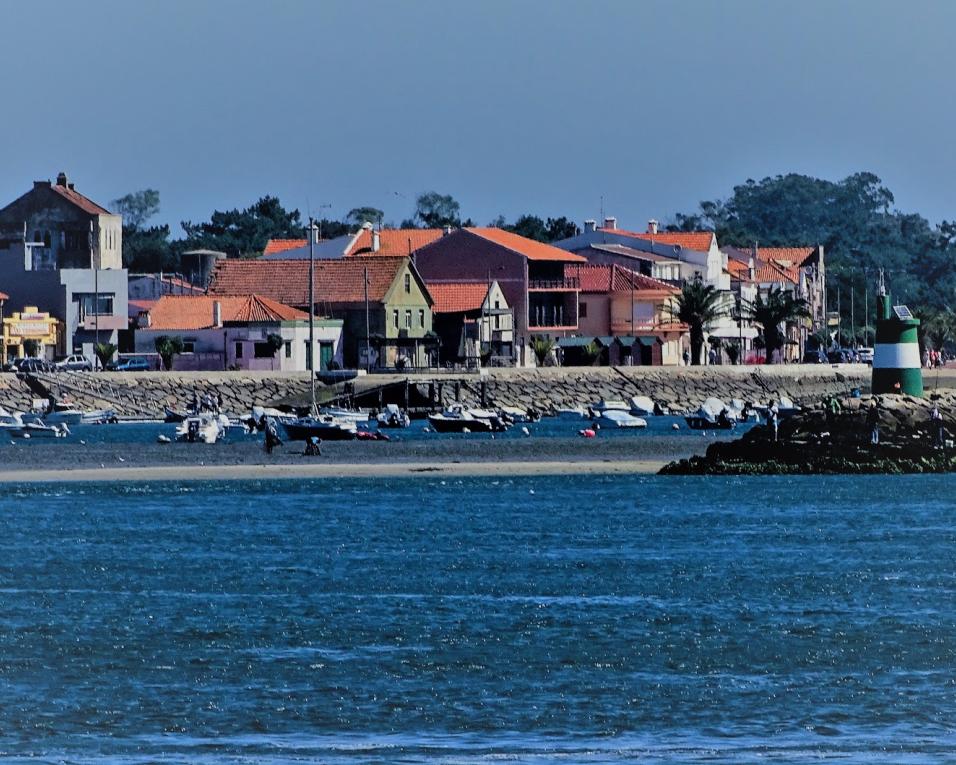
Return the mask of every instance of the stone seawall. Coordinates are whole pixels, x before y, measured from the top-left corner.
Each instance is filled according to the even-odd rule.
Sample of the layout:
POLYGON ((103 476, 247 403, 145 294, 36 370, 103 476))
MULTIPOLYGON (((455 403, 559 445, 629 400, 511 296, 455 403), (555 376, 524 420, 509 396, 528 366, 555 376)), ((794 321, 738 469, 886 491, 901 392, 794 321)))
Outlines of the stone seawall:
MULTIPOLYGON (((646 395, 677 411, 695 410, 709 395, 724 399, 738 398, 756 403, 784 395, 805 405, 830 394, 845 394, 854 387, 869 390, 870 370, 863 366, 790 365, 755 367, 693 367, 547 368, 535 370, 491 369, 480 375, 372 375, 354 380, 356 394, 404 386, 406 379, 423 398, 431 391, 446 405, 458 401, 469 406, 568 407, 583 406, 602 399, 625 399, 634 395, 646 395)), ((0 406, 19 411, 29 408, 31 399, 51 393, 59 399, 70 399, 83 408, 113 408, 122 417, 162 417, 164 405, 181 410, 194 393, 221 395, 227 412, 245 413, 255 404, 268 405, 286 401, 304 403, 309 399, 308 373, 194 372, 102 373, 64 372, 21 378, 11 374, 0 374, 0 406)), ((327 400, 343 393, 343 385, 329 387, 319 384, 317 389, 320 400, 327 400)), ((956 376, 947 375, 944 384, 956 382, 956 376)))

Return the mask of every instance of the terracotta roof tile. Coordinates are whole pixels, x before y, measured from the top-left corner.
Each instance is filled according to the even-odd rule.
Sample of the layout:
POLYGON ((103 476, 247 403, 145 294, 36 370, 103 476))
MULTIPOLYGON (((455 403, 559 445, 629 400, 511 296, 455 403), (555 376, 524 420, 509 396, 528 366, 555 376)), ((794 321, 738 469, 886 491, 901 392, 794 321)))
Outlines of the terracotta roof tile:
POLYGON ((221 305, 223 323, 237 322, 243 323, 292 321, 308 319, 308 314, 284 304, 257 294, 231 296, 192 295, 184 296, 163 296, 149 310, 151 330, 199 330, 213 327, 213 305, 218 301, 221 305))
POLYGON ((363 255, 379 257, 409 256, 422 247, 433 242, 442 237, 444 233, 442 229, 384 229, 378 232, 379 236, 379 248, 376 252, 372 252, 372 232, 364 228, 358 235, 354 242, 345 252, 345 256, 359 256, 363 255))
POLYGON ((653 234, 646 232, 633 232, 620 229, 613 229, 601 228, 597 230, 607 233, 635 238, 671 246, 678 245, 683 248, 708 253, 715 236, 713 232, 664 232, 653 234))
POLYGON ((622 267, 616 265, 585 265, 573 270, 570 274, 579 278, 582 292, 587 293, 616 292, 629 292, 633 289, 636 293, 647 292, 676 294, 680 291, 673 286, 622 267))
MULTIPOLYGON (((309 262, 305 260, 268 260, 224 259, 217 262, 208 291, 212 295, 242 295, 254 293, 294 306, 309 306, 308 285, 309 262)), ((370 301, 381 302, 396 278, 399 270, 409 259, 398 257, 353 257, 315 261, 314 297, 316 303, 359 303, 365 300, 364 274, 367 267, 369 276, 368 295, 370 301)))
POLYGON ((530 260, 545 261, 576 262, 586 263, 586 258, 560 249, 551 245, 536 241, 502 229, 490 227, 465 228, 465 230, 488 241, 492 242, 524 256, 530 260))
POLYGON ((264 255, 272 254, 308 246, 308 239, 278 238, 273 238, 268 241, 263 252, 264 255))
POLYGON ((763 247, 761 246, 757 248, 757 256, 762 260, 779 262, 783 265, 787 266, 800 265, 809 257, 814 254, 816 248, 812 247, 763 247))
POLYGON ((453 283, 428 283, 428 289, 435 302, 433 309, 435 313, 457 313, 473 311, 480 309, 484 303, 488 292, 488 284, 483 282, 472 283, 464 282, 455 282, 453 283))
POLYGON ((778 283, 787 282, 795 284, 798 280, 798 276, 793 269, 785 268, 774 262, 758 261, 755 261, 755 276, 754 281, 761 283, 778 283))
POLYGON ((51 184, 50 189, 87 213, 95 215, 106 214, 112 214, 109 210, 105 209, 74 189, 56 184, 51 184))

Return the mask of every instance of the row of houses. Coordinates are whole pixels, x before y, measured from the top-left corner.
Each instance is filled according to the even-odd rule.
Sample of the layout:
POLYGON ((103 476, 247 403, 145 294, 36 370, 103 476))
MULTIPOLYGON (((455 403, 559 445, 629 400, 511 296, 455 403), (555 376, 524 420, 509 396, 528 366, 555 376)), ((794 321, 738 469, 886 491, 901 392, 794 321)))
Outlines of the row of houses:
MULTIPOLYGON (((549 245, 495 227, 377 230, 369 222, 353 234, 329 240, 271 240, 260 258, 238 259, 207 251, 190 252, 187 274, 129 274, 122 266, 122 218, 81 195, 62 172, 54 183, 45 180, 0 211, 0 261, 7 308, 46 311, 59 328, 55 341, 45 334, 46 355, 78 353, 91 357, 96 342, 111 342, 130 353, 155 354, 156 339, 165 335, 182 340, 179 368, 306 370, 309 366, 378 369, 495 365, 533 366, 540 363, 658 365, 687 363, 688 328, 674 319, 674 305, 683 283, 696 278, 718 289, 724 310, 708 334, 715 350, 736 341, 745 357, 757 353, 757 332, 740 309, 773 286, 789 290, 809 301, 814 322, 789 328, 788 357, 797 357, 808 332, 826 320, 823 248, 753 249, 720 248, 713 232, 661 232, 652 220, 642 232, 620 229, 615 218, 585 221, 580 235, 549 245)), ((4 356, 23 354, 25 337, 5 329, 4 356)))

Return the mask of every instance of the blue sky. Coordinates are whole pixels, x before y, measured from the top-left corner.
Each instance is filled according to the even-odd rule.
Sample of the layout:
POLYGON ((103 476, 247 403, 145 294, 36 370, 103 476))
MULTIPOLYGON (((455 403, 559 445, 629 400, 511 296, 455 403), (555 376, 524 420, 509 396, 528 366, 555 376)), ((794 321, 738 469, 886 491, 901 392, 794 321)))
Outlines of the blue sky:
POLYGON ((203 220, 214 210, 246 206, 268 192, 303 211, 331 202, 334 218, 363 203, 382 208, 394 223, 412 214, 416 194, 431 189, 456 196, 464 214, 484 225, 499 214, 567 215, 579 222, 604 210, 632 228, 694 208, 699 200, 727 196, 736 182, 792 171, 836 179, 861 169, 876 172, 895 193, 898 207, 938 220, 955 217, 956 152, 951 150, 956 113, 951 77, 956 68, 956 2, 572 2, 423 0, 416 2, 109 1, 57 2, 0 3, 3 117, 0 121, 0 204, 64 168, 83 192, 102 203, 146 186, 161 190, 163 221, 203 220))

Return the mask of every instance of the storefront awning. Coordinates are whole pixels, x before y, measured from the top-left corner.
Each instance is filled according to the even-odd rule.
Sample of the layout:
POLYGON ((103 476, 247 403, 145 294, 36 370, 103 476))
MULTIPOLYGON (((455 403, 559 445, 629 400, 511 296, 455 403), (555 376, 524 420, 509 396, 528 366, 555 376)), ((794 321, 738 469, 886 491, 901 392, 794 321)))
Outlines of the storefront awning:
POLYGON ((583 347, 588 346, 597 339, 592 336, 576 336, 572 337, 558 338, 557 345, 562 348, 583 347))
POLYGON ((632 348, 635 344, 639 344, 650 347, 659 342, 659 337, 655 335, 648 336, 619 336, 614 339, 624 348, 632 348))

